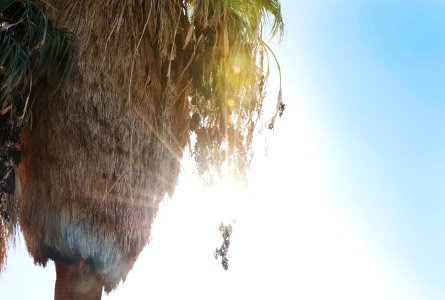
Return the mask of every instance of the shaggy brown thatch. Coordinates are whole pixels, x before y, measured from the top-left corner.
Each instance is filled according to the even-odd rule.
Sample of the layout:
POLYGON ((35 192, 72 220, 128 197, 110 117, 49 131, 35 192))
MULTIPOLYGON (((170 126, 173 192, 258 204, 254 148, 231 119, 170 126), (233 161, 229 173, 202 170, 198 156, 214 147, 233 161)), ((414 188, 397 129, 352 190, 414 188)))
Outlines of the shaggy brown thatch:
POLYGON ((0 270, 2 268, 8 243, 13 241, 14 231, 17 224, 17 200, 14 196, 15 188, 16 169, 20 161, 20 138, 21 130, 29 115, 28 111, 29 97, 34 84, 49 73, 57 73, 59 88, 70 79, 74 66, 75 52, 76 48, 73 44, 73 36, 68 30, 56 26, 49 20, 46 12, 39 3, 31 0, 1 0, 0 5, 0 250, 0 270))
POLYGON ((138 255, 149 239, 151 225, 159 204, 165 193, 172 193, 177 179, 183 150, 188 140, 188 102, 181 91, 186 84, 177 78, 175 71, 181 69, 181 55, 171 62, 165 58, 173 44, 174 37, 183 35, 183 27, 161 24, 172 19, 177 25, 185 21, 178 1, 48 1, 55 9, 54 18, 57 23, 73 31, 79 44, 79 54, 77 72, 73 81, 61 91, 52 95, 46 83, 36 87, 32 107, 32 126, 23 133, 22 160, 19 170, 21 183, 20 194, 20 222, 28 248, 36 262, 43 264, 59 256, 83 259, 93 263, 108 291, 124 278, 138 255), (172 68, 170 80, 165 76, 168 68, 172 68), (159 47, 156 43, 166 45, 165 49, 159 47), (170 4, 170 9, 160 8, 170 4))
MULTIPOLYGON (((214 1, 204 0, 136 0, 132 1, 90 0, 31 1, 47 8, 56 25, 65 27, 73 33, 78 49, 76 71, 72 80, 62 89, 58 89, 58 74, 47 75, 33 85, 28 110, 30 122, 22 134, 22 160, 18 170, 20 181, 18 188, 20 222, 28 248, 37 263, 45 265, 49 259, 70 262, 70 269, 58 264, 60 270, 74 270, 78 264, 88 264, 95 273, 94 278, 109 291, 128 273, 138 255, 149 239, 151 226, 161 200, 166 193, 173 193, 179 172, 182 153, 191 136, 196 143, 191 148, 202 176, 209 170, 218 172, 224 161, 228 161, 237 176, 249 166, 253 133, 262 112, 266 74, 263 67, 268 48, 261 39, 263 19, 268 12, 275 17, 274 32, 282 27, 280 7, 277 0, 214 1)), ((279 96, 277 107, 283 107, 279 96)))
POLYGON ((7 255, 9 246, 14 243, 15 234, 17 229, 18 219, 16 203, 18 202, 11 198, 15 197, 4 193, 0 195, 0 206, 3 210, 3 216, 0 216, 0 276, 2 271, 6 264, 7 255))

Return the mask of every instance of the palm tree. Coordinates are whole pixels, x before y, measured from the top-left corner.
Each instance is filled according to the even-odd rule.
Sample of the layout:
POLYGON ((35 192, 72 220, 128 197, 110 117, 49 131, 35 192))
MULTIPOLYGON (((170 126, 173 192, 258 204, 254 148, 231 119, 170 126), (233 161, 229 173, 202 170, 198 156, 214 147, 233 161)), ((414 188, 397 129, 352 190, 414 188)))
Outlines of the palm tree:
MULTIPOLYGON (((14 126, 22 128, 20 141, 21 159, 18 169, 17 201, 8 206, 17 207, 20 224, 28 249, 37 264, 45 265, 49 259, 55 262, 57 275, 55 299, 100 299, 102 290, 110 291, 127 275, 138 255, 149 240, 151 225, 163 197, 174 192, 184 149, 189 143, 198 169, 205 180, 209 181, 224 168, 241 178, 248 167, 252 153, 250 145, 261 114, 267 73, 264 69, 270 49, 261 39, 265 15, 273 16, 272 34, 282 30, 280 6, 277 0, 156 0, 122 1, 2 0, 1 11, 0 43, 9 42, 12 46, 2 48, 0 56, 1 96, 0 108, 7 112, 14 126), (17 43, 26 49, 22 53, 14 48, 17 43)), ((14 230, 8 222, 2 221, 0 231, 3 240, 14 230)), ((279 96, 276 112, 270 123, 271 128, 283 105, 279 96)), ((0 254, 0 262, 5 255, 4 249, 0 254)))

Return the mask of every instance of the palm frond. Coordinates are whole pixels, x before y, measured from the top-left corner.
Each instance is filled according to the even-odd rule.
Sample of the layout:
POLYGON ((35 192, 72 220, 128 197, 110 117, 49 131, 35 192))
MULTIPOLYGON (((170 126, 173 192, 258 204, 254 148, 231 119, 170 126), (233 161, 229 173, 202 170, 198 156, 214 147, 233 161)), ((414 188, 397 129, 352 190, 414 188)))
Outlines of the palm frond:
POLYGON ((26 0, 8 0, 1 3, 0 10, 0 74, 1 78, 0 91, 0 104, 3 106, 12 101, 14 93, 29 89, 29 85, 50 73, 56 72, 58 80, 57 89, 65 84, 73 74, 76 51, 73 35, 67 29, 55 27, 48 19, 46 10, 34 1, 26 0))
MULTIPOLYGON (((191 116, 194 116, 195 123, 193 127, 196 141, 192 150, 200 173, 205 177, 211 176, 214 171, 219 172, 222 164, 226 163, 234 176, 242 178, 249 166, 252 155, 251 143, 254 130, 262 113, 262 105, 265 95, 264 85, 268 75, 265 69, 264 53, 272 51, 263 41, 263 30, 269 17, 273 19, 270 25, 272 35, 282 35, 283 25, 280 2, 276 0, 224 0, 220 1, 204 0, 189 0, 189 17, 194 29, 194 42, 188 42, 189 47, 194 47, 195 60, 189 71, 194 83, 191 98, 191 116)), ((275 114, 271 119, 275 120, 275 114)))
POLYGON ((73 36, 67 29, 55 27, 49 20, 45 9, 35 1, 25 0, 1 0, 0 5, 0 272, 4 265, 6 257, 8 244, 14 236, 14 230, 17 225, 17 202, 13 196, 15 189, 15 170, 20 161, 19 143, 21 127, 27 113, 27 106, 32 87, 42 78, 52 73, 51 78, 57 81, 54 85, 55 89, 60 88, 73 76, 76 52, 73 36))
POLYGON ((25 46, 10 35, 2 31, 0 34, 0 48, 2 49, 0 53, 0 61, 2 81, 0 85, 0 92, 4 94, 10 93, 19 87, 27 75, 29 67, 29 59, 28 52, 25 46))

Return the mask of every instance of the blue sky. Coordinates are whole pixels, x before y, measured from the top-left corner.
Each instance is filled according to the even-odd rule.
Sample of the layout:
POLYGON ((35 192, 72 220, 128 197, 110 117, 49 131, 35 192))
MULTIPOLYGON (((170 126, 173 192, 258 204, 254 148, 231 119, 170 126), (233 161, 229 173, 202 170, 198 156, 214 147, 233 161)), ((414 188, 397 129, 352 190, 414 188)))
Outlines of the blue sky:
MULTIPOLYGON (((202 199, 191 203, 187 185, 198 189, 191 178, 182 179, 174 198, 160 212, 152 246, 144 252, 124 285, 109 299, 125 299, 134 293, 144 299, 144 286, 155 299, 172 299, 176 289, 183 297, 233 299, 259 297, 285 299, 445 299, 445 5, 444 1, 316 0, 281 0, 286 26, 286 36, 277 54, 281 62, 286 113, 278 123, 274 134, 267 136, 269 157, 261 157, 254 167, 251 192, 243 197, 241 207, 236 208, 237 222, 232 243, 232 273, 221 274, 211 258, 207 260, 205 253, 211 252, 214 233, 205 231, 207 225, 220 220, 210 218, 216 207, 208 200, 215 198, 210 190, 204 193, 202 199), (187 253, 195 262, 190 265, 175 254, 186 233, 191 246, 187 253), (270 241, 259 254, 254 254, 264 239, 265 234, 270 241), (209 280, 205 289, 199 284, 199 292, 193 288, 193 282, 209 280), (259 258, 266 260, 261 270, 256 264, 259 258), (234 290, 222 292, 220 287, 222 283, 234 290), (203 237, 209 237, 212 243, 205 245, 203 237), (183 217, 194 212, 193 218, 183 217)), ((35 299, 47 299, 53 288, 54 269, 36 269, 21 246, 10 264, 10 269, 0 281, 1 295, 25 295, 27 291, 16 287, 20 279, 35 282, 37 289, 30 291, 35 299)), ((275 94, 277 80, 275 76, 269 84, 270 98, 275 94)))
POLYGON ((445 295, 445 184, 445 121, 444 117, 445 109, 445 3, 441 1, 363 1, 352 1, 289 1, 283 2, 287 29, 286 43, 293 43, 290 48, 283 47, 280 57, 286 62, 294 60, 296 69, 285 68, 284 75, 287 85, 296 71, 301 82, 295 84, 296 89, 309 95, 306 104, 312 112, 312 120, 318 128, 318 140, 322 141, 326 182, 330 189, 329 196, 346 217, 352 220, 366 240, 370 248, 418 285, 425 299, 443 299, 445 295))

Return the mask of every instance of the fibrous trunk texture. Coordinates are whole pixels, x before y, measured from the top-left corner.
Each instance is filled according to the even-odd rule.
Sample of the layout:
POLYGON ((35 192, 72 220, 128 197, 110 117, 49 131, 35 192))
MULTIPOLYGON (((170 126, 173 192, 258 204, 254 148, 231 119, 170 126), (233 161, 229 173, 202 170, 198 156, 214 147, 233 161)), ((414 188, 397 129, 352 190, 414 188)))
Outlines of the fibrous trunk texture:
POLYGON ((103 287, 95 271, 91 268, 89 264, 86 264, 80 261, 74 261, 61 259, 55 261, 57 277, 55 288, 55 300, 100 300, 101 298, 103 287))
MULTIPOLYGON (((44 1, 54 7, 54 16, 56 24, 66 27, 74 33, 79 50, 76 74, 68 86, 54 94, 50 80, 39 85, 33 90, 31 126, 25 129, 22 136, 22 161, 19 167, 20 222, 28 249, 37 263, 45 265, 48 260, 64 257, 85 261, 97 274, 97 278, 108 292, 127 275, 138 255, 150 239, 150 228, 161 200, 166 193, 172 193, 178 176, 181 157, 188 138, 188 102, 182 94, 185 80, 176 79, 175 71, 182 62, 179 54, 175 60, 164 61, 158 49, 157 28, 167 20, 156 17, 164 5, 177 10, 176 15, 181 15, 180 1, 55 1, 44 1)), ((185 26, 178 26, 174 31, 177 36, 185 26)), ((171 35, 173 48, 176 35, 171 35)), ((173 24, 178 24, 178 18, 174 18, 173 24)))

